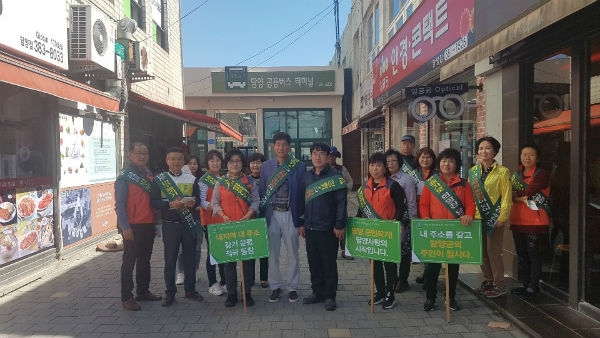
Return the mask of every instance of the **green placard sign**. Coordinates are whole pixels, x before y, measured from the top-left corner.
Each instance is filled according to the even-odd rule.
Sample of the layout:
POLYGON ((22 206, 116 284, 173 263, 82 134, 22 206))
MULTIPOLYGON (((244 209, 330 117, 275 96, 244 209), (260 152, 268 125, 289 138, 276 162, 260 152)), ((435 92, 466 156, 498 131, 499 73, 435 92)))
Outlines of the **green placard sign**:
POLYGON ((473 220, 469 226, 463 226, 458 219, 441 220, 425 219, 413 219, 411 222, 412 249, 421 262, 443 263, 466 264, 482 264, 482 233, 480 220, 473 220))
POLYGON ((400 263, 400 223, 397 221, 363 218, 347 218, 346 241, 346 245, 351 255, 355 257, 366 258, 375 260, 400 263))
POLYGON ((225 263, 267 257, 269 256, 269 252, 266 221, 264 217, 254 219, 227 223, 213 224, 208 226, 209 247, 210 253, 218 263, 225 263))
POLYGON ((222 72, 211 72, 212 93, 243 92, 251 93, 264 92, 320 92, 335 91, 335 71, 331 70, 326 70, 322 71, 290 71, 268 72, 247 72, 245 79, 229 71, 228 73, 222 72))

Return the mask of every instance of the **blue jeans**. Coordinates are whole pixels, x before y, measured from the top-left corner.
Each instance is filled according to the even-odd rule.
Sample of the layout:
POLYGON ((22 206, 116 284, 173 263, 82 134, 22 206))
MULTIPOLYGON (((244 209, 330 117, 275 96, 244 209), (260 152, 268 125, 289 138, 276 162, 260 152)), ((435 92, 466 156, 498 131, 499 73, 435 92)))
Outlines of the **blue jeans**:
POLYGON ((164 259, 165 263, 164 272, 164 277, 166 289, 165 292, 166 295, 175 295, 177 290, 175 282, 177 257, 179 252, 180 244, 182 249, 184 270, 185 279, 184 280, 184 289, 186 293, 195 291, 195 283, 196 281, 194 263, 197 238, 197 234, 195 229, 189 229, 187 225, 183 223, 176 223, 163 221, 162 232, 162 237, 164 245, 164 259))

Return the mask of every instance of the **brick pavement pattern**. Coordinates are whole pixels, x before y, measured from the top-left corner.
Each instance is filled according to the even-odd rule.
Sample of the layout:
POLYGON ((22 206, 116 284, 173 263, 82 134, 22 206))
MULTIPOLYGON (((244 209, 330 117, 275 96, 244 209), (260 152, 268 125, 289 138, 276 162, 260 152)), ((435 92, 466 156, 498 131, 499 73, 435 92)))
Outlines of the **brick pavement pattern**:
MULTIPOLYGON (((398 305, 392 310, 383 310, 377 305, 371 314, 369 304, 369 261, 364 259, 348 260, 338 259, 340 277, 336 311, 327 312, 321 304, 306 305, 288 302, 285 294, 278 303, 268 303, 270 290, 255 286, 252 293, 257 304, 244 313, 242 302, 232 308, 223 307, 226 297, 209 295, 204 268, 196 289, 206 298, 201 302, 184 299, 182 286, 178 286, 176 301, 171 307, 165 308, 158 302, 139 302, 143 310, 135 312, 123 310, 120 300, 120 268, 122 252, 112 253, 95 252, 95 244, 79 252, 78 257, 59 261, 49 266, 43 277, 0 298, 0 337, 245 337, 420 337, 443 338, 470 337, 528 337, 512 323, 507 330, 487 327, 489 322, 506 321, 468 291, 459 287, 456 296, 463 309, 452 313, 450 323, 446 323, 443 308, 443 283, 439 284, 438 311, 423 312, 424 292, 414 280, 422 271, 421 265, 411 265, 410 291, 396 295, 398 305)), ((161 240, 156 240, 153 254, 151 292, 164 295, 163 270, 163 248, 161 240)), ((299 290, 300 300, 311 293, 304 241, 301 239, 301 284, 299 290)), ((356 215, 355 192, 349 194, 349 215, 356 215)))

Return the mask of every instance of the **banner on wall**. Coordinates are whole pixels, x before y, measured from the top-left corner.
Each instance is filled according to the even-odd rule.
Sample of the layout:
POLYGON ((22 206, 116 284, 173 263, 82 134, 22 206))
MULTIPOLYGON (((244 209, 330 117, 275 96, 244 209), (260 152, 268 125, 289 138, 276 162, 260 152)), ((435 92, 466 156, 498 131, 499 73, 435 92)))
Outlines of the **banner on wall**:
POLYGON ((116 166, 116 136, 111 124, 89 118, 59 114, 60 155, 61 171, 60 175, 61 181, 61 188, 73 187, 115 180, 117 171, 116 166))

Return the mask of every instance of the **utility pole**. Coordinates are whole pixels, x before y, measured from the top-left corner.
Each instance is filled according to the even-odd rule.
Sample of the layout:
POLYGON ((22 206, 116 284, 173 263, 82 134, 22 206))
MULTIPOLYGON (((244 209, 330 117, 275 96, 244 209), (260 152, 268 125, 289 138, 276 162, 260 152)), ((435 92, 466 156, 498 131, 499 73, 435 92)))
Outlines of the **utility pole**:
POLYGON ((338 0, 334 0, 334 13, 335 17, 336 33, 336 44, 335 44, 337 59, 337 65, 340 66, 341 62, 341 50, 340 37, 339 16, 339 2, 338 0))

